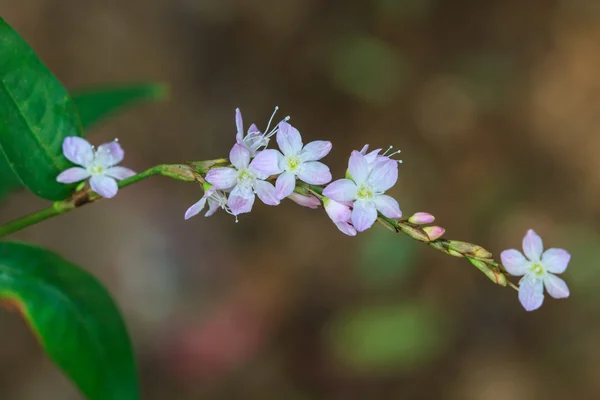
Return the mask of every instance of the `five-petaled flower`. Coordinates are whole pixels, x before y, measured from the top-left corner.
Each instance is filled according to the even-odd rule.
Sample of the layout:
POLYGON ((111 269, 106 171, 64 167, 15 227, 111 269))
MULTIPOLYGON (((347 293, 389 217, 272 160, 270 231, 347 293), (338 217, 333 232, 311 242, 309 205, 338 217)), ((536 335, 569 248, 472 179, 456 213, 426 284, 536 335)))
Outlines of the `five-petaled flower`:
POLYGON ((517 276, 523 276, 520 281, 519 292, 519 299, 524 308, 528 311, 533 311, 541 306, 544 300, 543 287, 553 297, 558 299, 568 297, 570 293, 566 283, 553 274, 563 273, 566 269, 570 260, 570 255, 565 249, 551 248, 544 251, 542 239, 533 230, 529 230, 523 240, 523 247, 524 255, 519 251, 514 249, 506 250, 501 253, 502 264, 510 274, 517 276))
POLYGON ((206 176, 206 181, 210 183, 218 190, 231 190, 227 203, 233 215, 250 212, 254 203, 256 194, 266 205, 277 205, 281 202, 276 195, 274 186, 265 180, 271 175, 279 172, 271 167, 278 164, 276 162, 278 155, 275 150, 265 150, 258 153, 250 163, 250 151, 236 143, 230 151, 230 161, 234 167, 220 167, 209 170, 206 176))
POLYGON ((341 179, 333 182, 324 189, 323 195, 341 203, 348 202, 353 202, 353 207, 351 219, 353 225, 357 231, 361 232, 371 227, 377 218, 377 211, 381 212, 387 218, 400 218, 402 214, 396 200, 384 193, 396 183, 398 175, 398 163, 390 159, 383 159, 374 163, 370 166, 365 156, 357 151, 353 151, 349 160, 347 176, 351 179, 341 179))
POLYGON ((296 184, 296 177, 309 184, 319 185, 329 183, 332 177, 329 168, 324 164, 318 161, 324 157, 330 152, 332 145, 330 141, 313 141, 304 146, 299 131, 291 125, 285 121, 280 123, 276 137, 281 153, 277 151, 277 158, 270 167, 280 173, 276 181, 276 192, 279 199, 282 199, 290 195, 294 191, 296 184))
POLYGON ((64 171, 57 176, 56 180, 61 183, 72 183, 81 181, 90 178, 89 182, 91 189, 104 198, 112 198, 118 193, 118 186, 116 180, 121 180, 135 175, 135 172, 125 167, 117 166, 124 158, 124 152, 117 140, 100 145, 95 151, 91 144, 84 139, 79 137, 68 137, 64 139, 62 146, 64 156, 73 163, 82 167, 73 167, 64 171))
POLYGON ((208 202, 208 209, 204 216, 208 217, 211 216, 220 208, 224 209, 226 212, 231 213, 227 205, 227 197, 225 192, 217 190, 213 186, 208 183, 204 183, 204 194, 201 199, 190 207, 187 210, 184 217, 186 220, 198 214, 205 206, 208 202))

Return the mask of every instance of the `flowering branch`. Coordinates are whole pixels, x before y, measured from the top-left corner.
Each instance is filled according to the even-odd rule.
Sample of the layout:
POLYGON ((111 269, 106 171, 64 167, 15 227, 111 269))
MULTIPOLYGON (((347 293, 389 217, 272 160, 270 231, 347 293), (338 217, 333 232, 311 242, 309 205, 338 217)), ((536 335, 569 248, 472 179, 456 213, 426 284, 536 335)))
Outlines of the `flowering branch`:
POLYGON ((400 160, 392 159, 399 151, 388 154, 391 148, 381 154, 381 148, 368 152, 368 145, 351 153, 345 178, 331 182, 332 178, 329 167, 320 161, 333 149, 331 142, 317 140, 304 145, 299 131, 287 122, 288 116, 269 131, 272 118, 263 134, 253 123, 245 135, 240 109, 236 113, 236 142, 230 151, 229 158, 170 165, 158 165, 138 174, 118 165, 125 157, 118 141, 103 144, 96 149, 86 141, 78 137, 67 137, 63 144, 63 153, 75 166, 58 174, 57 181, 67 183, 89 180, 89 185, 82 183, 69 199, 56 202, 51 207, 0 226, 0 237, 104 198, 111 198, 122 188, 154 175, 160 175, 187 182, 196 182, 202 185, 205 194, 185 212, 185 220, 195 216, 208 205, 207 217, 221 209, 235 217, 251 211, 257 197, 265 204, 276 207, 285 197, 305 207, 316 208, 322 206, 332 221, 342 233, 352 236, 369 229, 376 221, 394 233, 402 233, 450 256, 465 258, 497 285, 504 287, 509 286, 518 291, 520 300, 526 311, 534 310, 542 306, 544 289, 554 298, 569 297, 569 289, 563 280, 554 275, 565 271, 570 260, 570 254, 562 249, 543 250, 542 239, 530 229, 522 242, 525 255, 514 249, 503 251, 500 256, 502 263, 495 261, 491 252, 476 244, 444 238, 445 229, 439 226, 431 226, 435 219, 430 213, 419 212, 404 220, 397 200, 384 193, 396 184, 400 160), (279 150, 267 149, 271 137, 275 135, 279 150), (518 287, 506 277, 522 276, 518 287))

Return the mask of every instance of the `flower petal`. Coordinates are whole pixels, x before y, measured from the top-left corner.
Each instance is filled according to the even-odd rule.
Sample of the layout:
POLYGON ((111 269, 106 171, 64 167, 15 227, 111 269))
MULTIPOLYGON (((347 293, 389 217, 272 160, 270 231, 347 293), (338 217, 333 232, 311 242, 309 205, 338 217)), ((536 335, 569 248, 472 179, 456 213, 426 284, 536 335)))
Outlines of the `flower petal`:
POLYGON ((265 178, 271 175, 275 175, 281 173, 283 170, 279 167, 280 159, 283 157, 279 151, 273 149, 265 150, 258 153, 249 165, 261 175, 260 178, 265 178))
POLYGON ((542 304, 544 299, 543 290, 543 284, 541 280, 534 278, 526 277, 521 280, 519 290, 519 299, 526 311, 532 311, 538 309, 542 304))
POLYGON ((196 215, 203 209, 206 203, 207 199, 204 197, 187 209, 187 210, 184 217, 186 221, 187 220, 196 215))
POLYGON ((381 148, 379 149, 374 150, 367 154, 365 154, 365 158, 370 166, 372 166, 373 162, 374 164, 378 158, 382 156, 379 156, 379 152, 382 150, 381 148))
POLYGON ((284 155, 295 155, 299 153, 302 149, 303 145, 301 136, 298 130, 285 121, 284 121, 279 124, 279 128, 277 134, 276 139, 279 146, 284 155))
POLYGON ((56 178, 57 182, 69 184, 70 183, 78 182, 82 180, 86 179, 91 175, 86 169, 79 167, 72 167, 60 173, 56 178))
POLYGON ((231 163, 239 170, 247 168, 250 162, 250 153, 248 149, 239 144, 235 144, 230 151, 229 158, 231 163))
POLYGON ((508 272, 512 275, 517 276, 521 276, 526 274, 530 263, 521 252, 515 249, 503 250, 500 256, 503 265, 508 272))
POLYGON ((217 189, 223 190, 225 189, 229 189, 236 185, 238 171, 232 168, 226 167, 221 167, 217 168, 213 168, 208 171, 206 175, 206 181, 213 185, 217 189))
POLYGON ((330 218, 334 223, 341 222, 346 222, 350 220, 352 213, 349 207, 345 205, 339 203, 332 199, 326 197, 323 199, 324 203, 324 207, 326 212, 330 218))
POLYGON ((208 209, 206 213, 205 212, 205 217, 209 217, 213 215, 219 208, 220 207, 220 203, 218 201, 211 198, 208 198, 208 209))
POLYGON ((236 108, 235 112, 236 134, 236 142, 240 144, 242 143, 244 131, 243 133, 243 121, 241 111, 239 108, 236 108))
POLYGON ((300 154, 301 160, 304 161, 316 161, 321 159, 327 155, 331 151, 332 147, 332 143, 329 141, 313 141, 304 146, 300 154))
POLYGON ((90 178, 90 185, 93 191, 97 193, 101 196, 105 198, 112 198, 117 194, 118 190, 118 186, 116 180, 110 177, 103 175, 95 175, 90 178))
POLYGON ((375 207, 374 203, 365 201, 355 201, 352 213, 352 222, 357 231, 360 232, 364 231, 370 228, 377 219, 377 211, 375 207))
POLYGON ((569 297, 570 293, 567 285, 564 280, 554 275, 549 273, 544 278, 544 285, 548 293, 554 298, 558 299, 565 298, 569 297))
POLYGON ((116 140, 111 142, 100 145, 96 151, 95 156, 94 162, 106 168, 108 168, 118 164, 123 160, 124 156, 124 151, 120 145, 116 140))
POLYGON ((350 157, 348 167, 348 172, 352 180, 358 185, 359 185, 365 182, 369 174, 369 168, 368 163, 364 156, 358 151, 353 151, 350 157))
POLYGON ((395 160, 386 159, 381 161, 376 161, 373 166, 368 178, 369 183, 370 183, 376 192, 384 192, 391 188, 396 183, 398 176, 398 164, 395 160))
POLYGON ((287 198, 293 201, 297 204, 306 207, 314 209, 316 209, 321 205, 321 201, 317 198, 314 196, 305 196, 294 192, 290 194, 287 198))
POLYGON ((357 232, 355 228, 349 223, 340 221, 335 223, 336 227, 343 233, 349 236, 356 236, 357 232))
POLYGON ((253 204, 255 200, 255 195, 249 187, 240 185, 236 185, 231 192, 228 199, 228 205, 230 209, 232 214, 236 216, 243 213, 247 213, 251 211, 253 204))
POLYGON ((348 179, 339 179, 329 184, 323 191, 323 195, 339 202, 344 201, 352 201, 356 200, 357 196, 357 188, 356 184, 352 181, 348 179))
POLYGON ((287 197, 292 194, 295 188, 296 182, 296 178, 294 174, 288 171, 287 171, 278 176, 276 183, 276 196, 280 199, 287 197))
POLYGON ((112 177, 118 180, 122 180, 130 177, 136 175, 136 172, 128 168, 120 166, 116 166, 110 168, 105 171, 105 175, 112 177))
POLYGON ((542 256, 542 263, 547 271, 557 274, 563 273, 566 270, 571 257, 567 251, 563 249, 552 248, 545 251, 542 256))
POLYGON ((261 180, 257 179, 254 183, 254 190, 256 194, 264 204, 275 206, 280 204, 280 200, 277 196, 275 187, 271 183, 261 180))
POLYGON ((303 162, 298 172, 298 177, 303 181, 310 184, 319 185, 325 184, 330 182, 332 178, 329 168, 324 164, 320 162, 316 161, 303 162))
POLYGON ((524 254, 532 261, 539 261, 542 255, 543 251, 543 245, 542 240, 540 236, 536 234, 534 230, 530 229, 525 236, 523 240, 523 246, 524 254))
POLYGON ((62 146, 63 153, 66 158, 73 163, 81 166, 86 167, 93 162, 94 158, 94 152, 93 148, 89 142, 82 138, 74 136, 64 138, 62 146))
POLYGON ((398 202, 390 196, 386 195, 379 195, 375 197, 375 205, 377 210, 382 213, 385 217, 392 218, 400 218, 402 215, 398 202))

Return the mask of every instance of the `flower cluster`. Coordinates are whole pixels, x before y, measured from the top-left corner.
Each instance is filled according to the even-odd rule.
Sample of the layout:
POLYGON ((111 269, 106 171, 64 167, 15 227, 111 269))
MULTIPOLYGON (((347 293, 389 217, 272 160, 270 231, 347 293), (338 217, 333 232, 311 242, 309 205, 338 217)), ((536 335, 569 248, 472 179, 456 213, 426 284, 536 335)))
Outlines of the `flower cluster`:
POLYGON ((272 116, 265 133, 261 133, 254 123, 244 136, 242 113, 236 109, 236 142, 228 155, 232 166, 212 168, 206 175, 206 181, 210 185, 210 189, 205 189, 204 197, 186 211, 186 219, 196 214, 201 210, 208 199, 210 207, 210 197, 218 193, 219 198, 213 200, 213 206, 206 215, 210 215, 220 207, 235 216, 251 211, 257 196, 265 204, 275 206, 283 199, 287 197, 301 205, 314 208, 321 204, 314 196, 304 196, 294 192, 297 180, 316 185, 326 184, 331 181, 331 174, 328 167, 319 161, 329 153, 332 147, 330 141, 314 141, 304 145, 299 131, 287 122, 290 118, 285 118, 274 129, 268 130, 273 118, 272 116), (275 134, 279 150, 267 149, 271 137, 275 134), (274 179, 274 185, 269 181, 274 179))
MULTIPOLYGON (((236 217, 252 210, 257 196, 266 205, 277 206, 285 197, 304 207, 315 208, 323 205, 327 214, 341 232, 351 237, 370 228, 380 216, 385 220, 401 218, 402 214, 398 202, 386 193, 396 184, 398 177, 398 166, 401 161, 391 158, 400 151, 389 153, 392 147, 383 153, 378 149, 369 152, 369 146, 365 145, 360 151, 351 151, 345 178, 333 182, 329 167, 320 161, 331 152, 332 142, 319 140, 304 145, 299 131, 290 124, 288 116, 270 129, 277 107, 263 133, 252 123, 245 134, 240 109, 235 111, 236 140, 229 154, 230 165, 210 168, 204 179, 198 178, 203 184, 204 196, 186 211, 185 220, 195 216, 208 206, 205 216, 212 216, 219 208, 236 217), (267 149, 271 138, 275 136, 279 149, 267 149)), ((544 288, 554 299, 566 298, 570 294, 566 283, 555 275, 565 272, 571 255, 563 249, 552 248, 544 251, 542 240, 533 230, 529 230, 523 240, 523 253, 514 249, 501 252, 502 265, 491 264, 515 276, 521 276, 518 289, 520 302, 527 311, 537 310, 544 302, 544 288)), ((68 184, 89 179, 90 188, 104 198, 114 197, 118 190, 117 181, 136 175, 132 170, 117 165, 124 159, 124 152, 117 140, 101 145, 96 149, 81 137, 67 137, 63 143, 63 155, 78 167, 68 168, 57 176, 57 181, 68 184)), ((435 219, 430 213, 417 212, 405 221, 400 221, 412 237, 431 243, 441 238, 445 231, 441 226, 425 226, 433 223, 435 219)), ((452 249, 454 255, 473 257, 473 255, 452 249)), ((443 246, 443 240, 436 244, 443 246)))

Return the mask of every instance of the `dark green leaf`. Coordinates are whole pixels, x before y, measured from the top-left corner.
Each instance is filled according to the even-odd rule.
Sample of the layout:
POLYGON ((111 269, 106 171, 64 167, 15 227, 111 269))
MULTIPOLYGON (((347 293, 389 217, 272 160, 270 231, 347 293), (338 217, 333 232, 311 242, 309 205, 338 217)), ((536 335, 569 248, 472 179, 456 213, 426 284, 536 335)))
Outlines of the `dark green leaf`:
POLYGON ((26 187, 40 197, 51 200, 59 200, 68 196, 72 187, 56 182, 56 176, 72 164, 62 155, 62 142, 66 136, 81 136, 82 130, 75 107, 65 88, 40 60, 28 44, 4 20, 0 19, 0 145, 12 169, 26 187))
POLYGON ((165 98, 167 91, 165 85, 154 83, 142 83, 129 85, 97 88, 80 91, 75 91, 72 96, 79 113, 82 124, 84 129, 115 113, 141 102, 151 100, 159 100, 165 98))
POLYGON ((0 297, 16 307, 21 312, 49 356, 72 380, 89 399, 96 400, 135 400, 139 398, 138 380, 132 348, 124 323, 117 308, 110 296, 99 282, 90 274, 48 250, 20 243, 0 242, 0 297))

